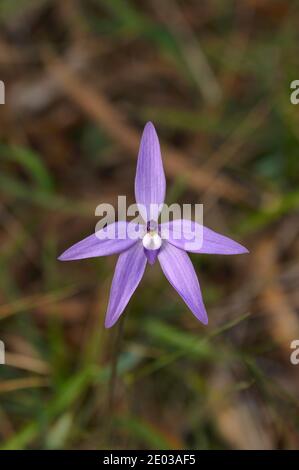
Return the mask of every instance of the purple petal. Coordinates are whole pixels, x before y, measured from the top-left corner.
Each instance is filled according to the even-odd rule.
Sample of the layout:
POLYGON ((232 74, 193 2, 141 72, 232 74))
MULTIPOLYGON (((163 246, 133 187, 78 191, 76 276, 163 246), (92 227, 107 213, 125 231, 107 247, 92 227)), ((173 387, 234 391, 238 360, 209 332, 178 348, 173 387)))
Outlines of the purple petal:
POLYGON ((150 265, 153 265, 155 262, 156 261, 159 250, 149 250, 144 248, 144 252, 150 265))
POLYGON ((139 150, 135 182, 135 196, 141 215, 146 222, 150 221, 152 219, 157 221, 160 210, 159 206, 163 205, 165 196, 166 184, 158 136, 152 123, 148 122, 145 127, 142 136, 139 150))
POLYGON ((197 223, 189 220, 174 220, 174 221, 160 225, 161 233, 162 237, 167 239, 172 245, 190 252, 198 253, 230 255, 248 253, 248 251, 245 247, 229 238, 197 223))
POLYGON ((112 327, 118 319, 124 310, 134 292, 139 284, 144 273, 147 261, 142 244, 143 243, 137 243, 120 255, 116 266, 111 288, 109 302, 105 322, 105 327, 108 328, 112 327))
POLYGON ((198 280, 194 268, 190 259, 186 252, 164 241, 160 250, 158 257, 161 267, 166 277, 170 283, 176 290, 186 303, 192 312, 202 323, 207 324, 208 320, 207 314, 203 303, 202 296, 198 280))
POLYGON ((137 224, 128 223, 124 221, 119 221, 108 226, 91 235, 75 244, 64 252, 58 259, 61 261, 68 261, 109 255, 119 253, 127 249, 137 242, 136 237, 134 237, 134 230, 139 228, 137 224))

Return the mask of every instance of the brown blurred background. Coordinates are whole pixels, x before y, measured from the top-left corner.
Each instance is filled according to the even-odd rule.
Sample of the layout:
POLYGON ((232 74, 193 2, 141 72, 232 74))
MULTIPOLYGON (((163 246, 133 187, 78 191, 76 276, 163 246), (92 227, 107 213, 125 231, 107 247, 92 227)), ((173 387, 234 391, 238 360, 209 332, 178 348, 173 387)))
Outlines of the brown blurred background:
POLYGON ((290 364, 291 342, 299 337, 298 255, 299 207, 298 175, 299 107, 290 103, 290 82, 299 78, 298 32, 299 28, 298 2, 277 0, 211 1, 146 0, 0 0, 0 78, 6 85, 6 105, 0 105, 0 338, 6 346, 6 365, 0 365, 0 447, 14 449, 97 448, 210 449, 216 448, 253 449, 299 448, 299 365, 290 364), (203 203, 205 225, 248 246, 251 255, 230 257, 202 255, 191 256, 198 274, 210 320, 208 328, 199 324, 165 279, 158 265, 149 268, 125 313, 124 335, 120 344, 116 328, 105 332, 103 322, 115 261, 113 257, 61 264, 55 259, 65 248, 93 232, 96 221, 93 210, 101 202, 117 203, 117 194, 126 194, 130 203, 134 201, 133 187, 139 138, 146 120, 152 120, 160 137, 168 185, 167 202, 203 203), (111 371, 118 351, 118 367, 114 385, 114 399, 111 407, 111 371))

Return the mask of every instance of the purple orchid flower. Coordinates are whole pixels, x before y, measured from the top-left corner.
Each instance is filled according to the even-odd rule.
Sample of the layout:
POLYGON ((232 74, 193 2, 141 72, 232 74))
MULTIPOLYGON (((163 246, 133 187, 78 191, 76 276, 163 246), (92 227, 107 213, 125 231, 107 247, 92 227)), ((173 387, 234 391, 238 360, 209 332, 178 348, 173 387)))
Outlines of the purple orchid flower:
POLYGON ((153 125, 150 121, 145 126, 141 140, 139 152, 135 182, 135 195, 139 211, 146 223, 142 226, 131 222, 119 221, 106 227, 77 243, 63 253, 58 259, 62 261, 67 261, 116 254, 120 254, 116 266, 111 288, 105 323, 106 328, 112 327, 122 314, 143 276, 147 262, 152 265, 158 259, 165 276, 182 298, 195 316, 204 324, 208 324, 208 319, 196 273, 187 252, 230 255, 248 253, 247 249, 238 243, 209 229, 189 220, 179 220, 158 224, 158 217, 164 202, 166 188, 166 184, 158 137, 153 125), (108 230, 113 229, 114 235, 113 239, 107 236, 108 230), (195 235, 195 242, 189 243, 195 235))

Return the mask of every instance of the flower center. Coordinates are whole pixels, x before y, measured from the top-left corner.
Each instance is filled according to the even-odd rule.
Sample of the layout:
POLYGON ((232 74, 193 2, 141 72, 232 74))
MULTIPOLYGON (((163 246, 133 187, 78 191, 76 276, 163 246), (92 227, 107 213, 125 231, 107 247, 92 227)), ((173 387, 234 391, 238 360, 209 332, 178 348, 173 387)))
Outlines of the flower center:
POLYGON ((149 250, 158 250, 161 246, 162 242, 161 238, 157 232, 155 231, 150 231, 146 233, 143 238, 142 241, 144 248, 148 249, 149 250))

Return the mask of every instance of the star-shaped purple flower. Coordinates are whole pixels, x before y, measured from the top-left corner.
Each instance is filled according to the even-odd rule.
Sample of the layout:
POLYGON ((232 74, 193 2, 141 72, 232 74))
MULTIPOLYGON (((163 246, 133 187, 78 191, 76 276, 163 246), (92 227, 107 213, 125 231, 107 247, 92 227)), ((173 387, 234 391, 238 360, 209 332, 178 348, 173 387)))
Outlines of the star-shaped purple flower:
POLYGON ((141 280, 147 263, 152 264, 158 259, 166 278, 183 299, 192 312, 202 323, 207 324, 208 319, 199 284, 196 274, 187 252, 230 255, 248 253, 247 249, 238 243, 203 226, 189 220, 179 220, 158 224, 159 213, 164 203, 166 184, 158 137, 153 124, 149 122, 145 126, 140 145, 135 182, 135 195, 138 207, 143 220, 147 222, 143 225, 119 221, 106 227, 77 243, 67 250, 58 259, 62 261, 67 261, 116 254, 120 254, 116 266, 111 288, 109 302, 105 322, 107 328, 113 326, 120 317, 141 280), (113 237, 107 236, 109 231, 113 233, 113 237))

